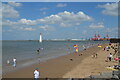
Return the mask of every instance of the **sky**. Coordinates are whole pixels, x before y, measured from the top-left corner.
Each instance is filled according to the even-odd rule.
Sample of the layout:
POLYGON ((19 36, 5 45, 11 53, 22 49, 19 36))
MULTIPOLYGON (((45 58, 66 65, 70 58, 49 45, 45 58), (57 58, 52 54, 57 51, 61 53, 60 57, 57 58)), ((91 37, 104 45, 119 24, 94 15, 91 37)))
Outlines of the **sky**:
POLYGON ((3 2, 2 4, 2 8, 0 8, 0 11, 2 11, 2 39, 5 40, 38 40, 39 38, 39 34, 42 33, 43 37, 43 39, 79 39, 83 38, 86 39, 91 38, 96 34, 100 34, 101 37, 105 37, 107 33, 110 37, 117 37, 118 35, 118 3, 104 2, 3 2))

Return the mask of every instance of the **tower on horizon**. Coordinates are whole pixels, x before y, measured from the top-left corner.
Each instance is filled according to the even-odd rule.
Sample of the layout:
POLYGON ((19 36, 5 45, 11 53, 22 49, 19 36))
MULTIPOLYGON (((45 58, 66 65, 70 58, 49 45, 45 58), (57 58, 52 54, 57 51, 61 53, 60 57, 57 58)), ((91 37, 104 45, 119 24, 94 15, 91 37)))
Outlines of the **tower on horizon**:
POLYGON ((42 33, 40 33, 40 37, 39 42, 42 42, 42 33))

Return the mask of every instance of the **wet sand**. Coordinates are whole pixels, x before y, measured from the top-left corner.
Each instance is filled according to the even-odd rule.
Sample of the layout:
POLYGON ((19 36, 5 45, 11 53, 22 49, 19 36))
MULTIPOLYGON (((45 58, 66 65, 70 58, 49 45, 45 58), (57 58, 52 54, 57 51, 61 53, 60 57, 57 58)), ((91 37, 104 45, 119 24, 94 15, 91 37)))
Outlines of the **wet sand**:
POLYGON ((103 48, 108 44, 104 44, 101 46, 103 46, 102 48, 96 47, 98 46, 94 46, 90 48, 89 48, 86 50, 81 51, 78 53, 72 53, 68 55, 59 57, 58 58, 49 60, 35 64, 28 67, 23 68, 18 70, 17 71, 3 74, 3 78, 32 78, 34 77, 33 73, 35 69, 35 68, 39 68, 40 74, 40 78, 47 78, 45 77, 50 78, 81 78, 88 77, 90 75, 98 74, 102 72, 106 72, 111 70, 107 70, 105 67, 111 66, 116 63, 110 62, 105 62, 106 57, 110 52, 114 52, 112 50, 108 51, 103 51, 103 48), (94 52, 98 53, 98 58, 92 58, 91 56, 94 52), (82 54, 84 55, 81 55, 82 54))

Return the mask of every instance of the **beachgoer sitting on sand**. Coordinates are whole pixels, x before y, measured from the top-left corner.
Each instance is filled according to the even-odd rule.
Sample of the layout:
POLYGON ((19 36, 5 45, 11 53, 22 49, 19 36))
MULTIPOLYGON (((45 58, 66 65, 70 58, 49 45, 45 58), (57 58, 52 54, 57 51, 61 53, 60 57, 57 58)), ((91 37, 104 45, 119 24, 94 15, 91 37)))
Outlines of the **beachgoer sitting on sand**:
POLYGON ((120 59, 118 58, 114 58, 115 61, 118 61, 120 59))
POLYGON ((104 47, 104 52, 106 49, 106 47, 104 47))
POLYGON ((92 56, 93 58, 97 58, 97 53, 94 52, 92 56))
POLYGON ((71 61, 73 61, 72 57, 70 60, 71 61))

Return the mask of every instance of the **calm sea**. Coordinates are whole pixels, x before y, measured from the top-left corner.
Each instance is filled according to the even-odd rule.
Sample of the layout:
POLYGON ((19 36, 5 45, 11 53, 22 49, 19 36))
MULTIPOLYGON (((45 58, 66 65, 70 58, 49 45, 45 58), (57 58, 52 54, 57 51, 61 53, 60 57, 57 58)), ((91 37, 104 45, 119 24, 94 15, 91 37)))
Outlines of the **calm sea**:
POLYGON ((39 62, 38 59, 41 61, 45 61, 49 59, 55 58, 61 56, 69 54, 75 51, 74 47, 72 46, 76 44, 79 46, 79 51, 83 50, 83 44, 86 47, 93 45, 91 44, 97 45, 95 44, 108 43, 108 41, 44 41, 41 43, 40 43, 37 41, 3 41, 2 44, 2 56, 3 60, 2 58, 3 66, 3 73, 9 71, 13 70, 12 67, 12 65, 7 65, 7 60, 10 60, 11 63, 14 56, 17 60, 17 65, 16 69, 21 68, 27 66, 28 66, 37 62, 39 62), (37 50, 40 48, 41 49, 40 52, 40 54, 37 54, 37 50))

